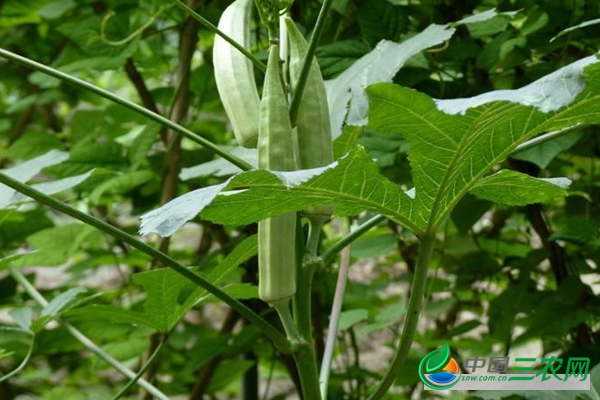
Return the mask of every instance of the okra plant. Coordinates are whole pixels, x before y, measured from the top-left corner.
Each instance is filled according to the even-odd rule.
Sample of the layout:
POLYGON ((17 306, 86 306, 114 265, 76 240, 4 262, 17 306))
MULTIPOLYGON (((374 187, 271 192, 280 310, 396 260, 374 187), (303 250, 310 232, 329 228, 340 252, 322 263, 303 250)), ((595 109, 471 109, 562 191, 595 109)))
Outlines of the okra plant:
POLYGON ((416 366, 422 357, 447 343, 457 358, 505 354, 534 341, 546 352, 585 356, 598 363, 597 271, 599 214, 597 189, 600 70, 595 42, 575 37, 599 20, 574 21, 550 34, 541 27, 563 14, 531 5, 478 3, 472 11, 452 3, 448 14, 425 2, 298 0, 171 1, 166 4, 99 2, 83 6, 61 1, 40 2, 30 11, 11 0, 0 6, 0 34, 14 29, 19 34, 0 36, 0 163, 0 285, 0 322, 0 398, 81 398, 81 387, 90 388, 89 398, 281 399, 292 393, 305 400, 345 399, 438 398, 442 394, 423 391, 416 366), (57 287, 45 287, 29 272, 60 265, 72 275, 57 287), (120 97, 130 92, 111 87, 120 68, 143 105, 120 97), (101 283, 97 269, 110 266, 118 271, 119 284, 101 283), (38 61, 17 38, 39 37, 38 61), (67 378, 44 374, 51 369, 73 373, 67 378), (377 269, 369 278, 360 256, 377 269), (557 324, 554 312, 565 307, 565 320, 557 324), (89 376, 91 367, 112 372, 89 376), (61 44, 51 52, 45 37, 61 44), (63 387, 44 391, 59 378, 63 387))

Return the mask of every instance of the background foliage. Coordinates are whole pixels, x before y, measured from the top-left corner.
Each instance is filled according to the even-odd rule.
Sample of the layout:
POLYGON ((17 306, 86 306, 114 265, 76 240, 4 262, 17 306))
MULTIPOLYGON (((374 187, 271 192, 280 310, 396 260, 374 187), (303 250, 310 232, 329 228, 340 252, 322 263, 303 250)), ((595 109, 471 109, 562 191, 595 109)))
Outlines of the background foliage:
MULTIPOLYGON (((296 375, 290 359, 277 353, 256 328, 197 288, 139 252, 80 223, 31 202, 18 210, 0 209, 0 257, 14 257, 0 261, 0 371, 7 374, 27 356, 34 335, 34 354, 22 372, 0 384, 0 399, 105 399, 115 395, 127 380, 69 336, 69 326, 77 328, 121 362, 135 370, 163 340, 167 342, 145 377, 174 398, 253 398, 268 391, 266 398, 285 398, 296 375), (50 303, 46 308, 36 304, 7 266, 26 277, 50 303)), ((424 398, 441 396, 434 392, 421 392, 416 365, 428 351, 450 341, 453 355, 460 362, 469 357, 510 354, 590 357, 593 366, 600 363, 599 286, 600 237, 599 137, 596 126, 583 128, 511 156, 502 167, 537 177, 568 176, 572 181, 568 197, 538 205, 497 205, 467 194, 442 224, 442 238, 434 252, 434 271, 427 284, 427 301, 414 350, 395 386, 393 398, 424 398)), ((224 181, 228 173, 210 152, 124 108, 71 85, 7 61, 0 61, 0 167, 9 168, 43 155, 33 166, 35 183, 73 179, 79 184, 57 195, 63 201, 136 235, 140 216, 182 194, 224 181)), ((576 29, 553 40, 562 30, 600 16, 600 4, 590 1, 468 1, 336 0, 317 53, 325 79, 334 79, 384 39, 402 42, 434 24, 446 24, 492 8, 517 14, 501 14, 483 22, 457 25, 452 39, 411 57, 392 81, 439 99, 468 97, 494 90, 519 88, 577 60, 598 52, 599 25, 576 29)), ((96 84, 170 118, 214 142, 230 147, 233 143, 214 83, 211 55, 213 36, 171 3, 141 1, 7 0, 0 2, 0 46, 96 84)), ((390 220, 375 227, 352 245, 352 271, 346 294, 330 394, 331 399, 365 399, 384 368, 394 337, 405 311, 403 305, 416 260, 417 238, 390 220)), ((244 225, 244 214, 219 216, 217 206, 206 211, 213 218, 196 218, 168 240, 150 236, 146 239, 197 270, 257 311, 270 315, 256 297, 255 226, 218 226, 223 219, 244 225)), ((389 180, 408 189, 414 185, 407 153, 410 137, 375 124, 345 131, 335 144, 338 157, 359 142, 389 180)), ((320 353, 336 278, 335 264, 315 277, 313 323, 320 353)), ((290 12, 305 30, 313 26, 321 3, 314 0, 296 0, 290 12)), ((370 215, 337 220, 325 229, 324 249, 334 243, 351 224, 362 222, 370 215)), ((201 15, 216 23, 228 1, 188 1, 201 15)), ((264 32, 257 30, 255 52, 265 60, 264 32)), ((149 394, 131 389, 128 398, 151 398, 149 394)), ((453 393, 453 399, 477 395, 453 393)))

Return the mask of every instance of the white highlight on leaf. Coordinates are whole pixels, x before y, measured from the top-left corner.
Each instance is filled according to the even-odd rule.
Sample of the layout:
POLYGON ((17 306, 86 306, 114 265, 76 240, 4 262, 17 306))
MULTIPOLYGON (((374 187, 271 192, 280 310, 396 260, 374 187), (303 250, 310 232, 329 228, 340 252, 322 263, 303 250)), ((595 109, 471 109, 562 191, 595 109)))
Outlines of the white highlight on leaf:
MULTIPOLYGON (((211 175, 219 177, 230 176, 240 172, 242 172, 242 170, 225 159, 219 158, 214 160, 188 168, 183 168, 179 174, 179 178, 184 181, 192 179, 197 177, 211 175)), ((235 147, 231 148, 223 147, 224 149, 229 151, 236 156, 249 164, 255 168, 257 168, 257 150, 241 147, 235 147)))
POLYGON ((439 110, 448 114, 465 114, 469 108, 473 108, 488 103, 496 101, 506 101, 535 107, 545 113, 557 110, 570 104, 584 89, 583 68, 599 61, 597 57, 593 55, 574 62, 522 88, 513 90, 500 90, 489 92, 469 98, 442 100, 434 100, 439 110))
POLYGON ((327 92, 331 118, 332 136, 336 139, 341 133, 343 125, 347 115, 347 123, 353 125, 365 125, 367 120, 368 100, 365 91, 366 87, 375 83, 390 82, 396 74, 409 58, 423 50, 438 45, 451 38, 456 30, 448 25, 440 25, 432 24, 422 32, 400 43, 384 40, 378 43, 375 49, 358 60, 350 67, 335 79, 326 81, 327 92))
POLYGON ((225 186, 229 183, 230 179, 222 183, 195 190, 178 197, 159 208, 147 213, 141 217, 141 223, 140 234, 145 235, 152 233, 156 233, 162 237, 169 237, 187 222, 192 219, 208 205, 209 205, 225 186))
MULTIPOLYGON (((88 179, 93 173, 95 170, 94 168, 86 173, 61 179, 56 181, 46 182, 33 185, 32 188, 33 188, 47 195, 52 195, 69 189, 78 185, 88 179)), ((11 204, 20 202, 24 201, 28 199, 28 197, 20 193, 16 193, 13 197, 10 202, 11 204)))
MULTIPOLYGON (((61 163, 69 158, 69 153, 57 150, 52 150, 45 154, 24 162, 14 167, 1 171, 3 173, 20 182, 26 182, 36 175, 43 169, 47 167, 61 163)), ((0 209, 6 208, 12 201, 12 199, 16 191, 10 187, 0 184, 0 209)))
POLYGON ((326 166, 310 169, 285 172, 287 171, 269 171, 273 174, 288 188, 292 188, 301 184, 308 181, 314 177, 321 174, 327 170, 331 169, 337 166, 338 162, 336 161, 326 166))
POLYGON ((464 18, 456 22, 456 24, 466 24, 482 22, 486 21, 493 18, 497 16, 502 16, 513 17, 520 11, 516 11, 504 12, 498 13, 494 7, 492 9, 472 15, 464 18))
POLYGON ((558 177, 554 178, 537 178, 537 179, 550 183, 563 189, 568 189, 572 183, 573 182, 569 179, 565 177, 558 177))

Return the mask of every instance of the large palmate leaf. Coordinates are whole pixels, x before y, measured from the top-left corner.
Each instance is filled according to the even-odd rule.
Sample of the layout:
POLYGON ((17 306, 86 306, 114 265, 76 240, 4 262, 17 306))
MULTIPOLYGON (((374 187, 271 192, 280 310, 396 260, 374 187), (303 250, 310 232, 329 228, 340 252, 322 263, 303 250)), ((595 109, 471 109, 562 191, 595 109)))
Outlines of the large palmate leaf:
MULTIPOLYGON (((595 56, 579 61, 541 79, 522 89, 492 92, 475 98, 437 101, 422 93, 392 84, 378 84, 369 88, 370 104, 369 122, 371 127, 383 133, 404 135, 410 144, 409 154, 415 186, 415 204, 410 219, 417 226, 435 228, 465 194, 474 189, 479 180, 495 165, 501 162, 521 143, 540 133, 554 131, 577 125, 600 123, 600 110, 597 106, 600 96, 600 68, 596 65, 584 67, 597 61, 595 56)), ((504 185, 508 181, 505 176, 490 178, 474 191, 491 200, 511 204, 522 204, 525 202, 491 184, 502 178, 504 185)), ((529 196, 526 202, 553 197, 553 191, 560 196, 565 193, 538 181, 529 180, 539 195, 537 199, 529 196)), ((521 186, 524 182, 523 176, 514 177, 515 186, 521 186)))
POLYGON ((200 189, 186 194, 143 216, 141 234, 156 233, 163 236, 169 236, 185 223, 200 213, 202 218, 216 223, 230 225, 244 225, 287 212, 305 209, 319 205, 335 205, 337 215, 355 215, 365 210, 379 213, 397 221, 416 232, 420 229, 411 222, 412 199, 398 186, 380 174, 376 163, 368 156, 363 148, 359 147, 343 158, 327 167, 315 169, 290 172, 273 172, 258 170, 241 173, 222 184, 200 189))

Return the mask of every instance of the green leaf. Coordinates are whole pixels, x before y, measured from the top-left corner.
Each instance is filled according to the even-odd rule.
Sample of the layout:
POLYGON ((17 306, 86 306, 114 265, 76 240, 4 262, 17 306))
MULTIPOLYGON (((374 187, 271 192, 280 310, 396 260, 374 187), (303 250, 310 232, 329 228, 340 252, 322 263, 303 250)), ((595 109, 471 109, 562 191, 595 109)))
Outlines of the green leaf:
POLYGON ((222 389, 230 383, 234 381, 239 381, 244 372, 254 365, 254 362, 248 360, 232 359, 220 363, 213 375, 208 388, 208 393, 214 393, 222 389))
POLYGON ((151 233, 156 233, 163 237, 167 237, 173 234, 186 222, 196 217, 207 205, 211 203, 222 189, 226 187, 228 181, 220 184, 198 189, 180 196, 161 207, 146 214, 141 217, 142 222, 139 234, 144 235, 151 233))
MULTIPOLYGON (((133 282, 143 287, 146 294, 146 299, 143 305, 143 311, 134 311, 120 308, 110 305, 93 305, 70 311, 68 315, 80 318, 105 319, 117 323, 136 323, 151 327, 163 333, 170 331, 185 314, 200 301, 208 299, 208 293, 203 289, 196 286, 187 279, 170 269, 162 268, 136 274, 132 277, 133 282)), ((218 285, 226 280, 229 275, 241 264, 257 253, 257 237, 254 235, 242 241, 234 249, 217 267, 205 274, 204 278, 213 284, 218 285)), ((255 289, 245 287, 233 286, 231 290, 232 294, 243 298, 255 296, 255 289)), ((198 269, 189 269, 198 275, 198 269)))
POLYGON ((202 218, 219 224, 236 225, 245 225, 276 215, 291 211, 297 211, 319 205, 335 205, 337 215, 355 215, 365 210, 376 212, 402 222, 410 229, 419 230, 407 218, 411 211, 412 202, 409 196, 396 185, 381 175, 376 164, 372 161, 363 148, 359 147, 349 155, 327 167, 314 169, 289 172, 271 172, 263 170, 255 170, 238 174, 224 183, 196 190, 179 197, 160 208, 142 216, 141 234, 156 233, 163 236, 170 236, 185 223, 200 213, 202 218))
POLYGON ((550 235, 549 240, 560 240, 579 245, 585 245, 585 243, 598 237, 598 233, 600 228, 600 221, 584 218, 577 218, 573 217, 566 220, 559 226, 558 230, 550 235))
POLYGON ((595 18, 597 19, 588 20, 581 23, 565 29, 563 30, 557 35, 550 40, 551 42, 560 37, 568 33, 588 26, 592 26, 598 24, 600 24, 600 18, 595 18))
POLYGON ((511 158, 521 160, 528 161, 535 164, 544 170, 558 154, 570 148, 578 142, 583 136, 583 131, 577 131, 559 136, 550 140, 541 143, 529 149, 512 153, 511 158))
POLYGON ((370 333, 376 331, 386 328, 388 328, 397 323, 406 312, 404 305, 400 301, 396 301, 389 306, 380 313, 375 317, 373 322, 364 326, 358 331, 361 335, 365 335, 370 333))
MULTIPOLYGON (((31 186, 33 188, 47 195, 50 195, 62 192, 77 186, 85 181, 94 174, 95 169, 79 175, 65 178, 54 181, 40 183, 31 186)), ((32 200, 22 194, 16 193, 11 200, 11 204, 32 200)), ((102 174, 100 171, 98 174, 102 174)))
POLYGON ((366 121, 368 102, 365 92, 366 86, 380 82, 390 82, 409 58, 423 50, 440 44, 449 39, 456 30, 446 25, 431 25, 423 31, 401 43, 397 43, 389 41, 381 41, 374 50, 362 57, 335 79, 326 82, 331 119, 332 134, 335 139, 341 132, 347 115, 347 123, 351 125, 364 125, 366 121))
POLYGON ((502 170, 494 174, 479 180, 473 187, 470 192, 480 198, 507 205, 514 206, 521 206, 536 203, 545 203, 566 196, 567 192, 564 188, 569 186, 571 182, 568 178, 554 178, 553 180, 547 179, 535 178, 519 172, 508 170, 502 170))
POLYGON ((55 136, 44 132, 28 131, 18 139, 5 151, 3 151, 3 156, 10 159, 28 159, 36 157, 46 153, 52 150, 63 148, 63 143, 55 136))
POLYGON ((61 177, 76 175, 85 173, 95 168, 119 171, 126 166, 126 160, 124 156, 123 146, 113 141, 108 141, 95 143, 91 143, 85 140, 81 140, 71 151, 68 159, 60 165, 52 167, 49 172, 61 177))
POLYGON ((326 79, 334 77, 344 71, 354 63, 358 59, 368 53, 372 49, 369 45, 363 41, 355 40, 341 40, 318 47, 316 55, 324 77, 326 79))
POLYGON ((341 331, 346 330, 356 324, 360 322, 368 319, 369 315, 369 311, 366 309, 355 309, 351 310, 342 311, 339 316, 338 329, 341 331))
POLYGON ((456 24, 461 24, 468 25, 477 23, 488 22, 493 19, 500 17, 505 18, 512 18, 519 12, 517 11, 498 12, 495 8, 493 8, 483 12, 479 12, 471 16, 466 17, 456 22, 456 24))
MULTIPOLYGON (((219 158, 214 160, 191 167, 182 169, 179 175, 179 178, 184 181, 203 176, 213 175, 218 177, 229 176, 242 171, 240 168, 221 158, 219 158)), ((224 147, 224 149, 229 151, 233 154, 255 167, 257 166, 257 149, 250 149, 237 146, 239 147, 224 147)))
POLYGON ((90 202, 96 204, 100 203, 103 196, 108 195, 123 194, 156 178, 155 173, 149 170, 136 170, 127 172, 108 179, 94 189, 89 196, 90 202))
POLYGON ((53 298, 43 310, 39 318, 35 320, 32 326, 32 330, 35 332, 39 332, 45 325, 45 324, 59 315, 64 311, 74 304, 79 296, 87 292, 87 289, 82 287, 70 288, 66 291, 53 298))
POLYGON ((16 308, 9 311, 10 316, 11 316, 16 324, 25 331, 27 332, 31 331, 31 326, 33 319, 33 311, 31 307, 22 307, 20 308, 16 308))
POLYGON ((150 327, 158 330, 152 319, 148 319, 147 315, 143 313, 129 310, 111 305, 92 304, 90 305, 70 310, 65 312, 65 316, 83 321, 91 320, 96 321, 106 321, 115 324, 136 324, 150 327))
POLYGON ((523 89, 498 91, 468 99, 434 101, 423 93, 389 84, 378 84, 369 88, 371 103, 370 126, 382 132, 404 135, 410 144, 409 154, 416 191, 415 205, 410 220, 420 227, 436 227, 464 195, 472 189, 483 175, 505 159, 519 144, 538 134, 562 129, 579 124, 600 123, 600 110, 594 105, 600 98, 598 65, 587 67, 585 74, 585 85, 582 80, 582 71, 584 67, 597 61, 595 55, 576 62, 529 85, 523 89))
POLYGON ((466 233, 491 207, 492 203, 480 199, 475 196, 467 194, 456 204, 451 213, 451 217, 453 222, 461 233, 466 233))
POLYGON ((369 0, 359 2, 358 19, 358 23, 361 33, 362 38, 372 45, 374 45, 381 40, 386 39, 394 40, 400 32, 405 30, 408 24, 408 15, 405 8, 397 7, 385 0, 369 0))
POLYGON ((278 172, 277 176, 267 171, 252 171, 240 174, 231 179, 224 190, 201 214, 202 218, 221 224, 238 225, 248 224, 275 215, 291 211, 296 211, 320 205, 335 205, 335 215, 355 215, 366 210, 381 214, 402 223, 410 229, 418 231, 417 227, 408 220, 412 209, 412 200, 401 188, 380 174, 378 166, 373 162, 362 147, 359 147, 338 162, 322 169, 291 172, 278 172), (310 171, 316 175, 305 181, 310 175, 305 175, 310 171))
POLYGON ((383 235, 371 236, 364 236, 353 243, 351 247, 351 256, 359 258, 373 258, 387 255, 396 249, 397 245, 397 237, 391 234, 385 234, 383 235))
MULTIPOLYGON (((52 150, 43 155, 22 163, 16 166, 2 171, 5 174, 21 182, 26 182, 35 176, 44 168, 64 162, 69 157, 68 153, 56 150, 52 150)), ((0 209, 4 208, 10 204, 12 198, 16 191, 6 186, 0 184, 0 209)))
POLYGON ((28 254, 13 263, 16 266, 26 266, 30 265, 47 266, 51 266, 60 265, 64 263, 84 245, 89 246, 93 244, 101 243, 102 237, 93 227, 80 223, 74 223, 67 225, 46 229, 38 232, 28 237, 27 241, 30 246, 39 251, 28 254))
POLYGON ((157 124, 150 124, 145 127, 133 141, 128 151, 128 155, 132 170, 134 170, 140 167, 144 161, 146 161, 150 150, 158 138, 158 136, 161 126, 157 124))

